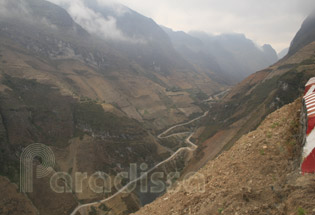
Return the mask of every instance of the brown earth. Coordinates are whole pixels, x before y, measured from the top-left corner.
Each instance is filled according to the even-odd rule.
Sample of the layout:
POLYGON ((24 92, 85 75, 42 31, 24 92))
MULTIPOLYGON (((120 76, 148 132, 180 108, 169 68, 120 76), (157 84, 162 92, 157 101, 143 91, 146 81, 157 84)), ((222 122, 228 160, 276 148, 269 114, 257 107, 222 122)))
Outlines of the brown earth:
POLYGON ((197 172, 195 176, 200 176, 199 178, 204 179, 204 192, 200 192, 199 185, 200 180, 195 177, 189 179, 181 182, 173 189, 152 203, 141 209, 136 215, 173 214, 198 214, 202 215, 209 214, 231 214, 235 215, 252 214, 281 214, 285 215, 304 214, 315 214, 315 175, 301 175, 299 167, 301 150, 301 146, 297 139, 299 132, 299 120, 301 104, 301 99, 289 104, 269 115, 257 129, 240 138, 230 150, 223 153, 214 160, 210 162, 197 172))
POLYGON ((0 202, 0 214, 21 215, 33 215, 38 214, 38 213, 37 209, 33 206, 32 202, 23 194, 19 192, 19 188, 14 184, 10 182, 7 178, 0 176, 0 193, 4 194, 6 194, 1 197, 0 202))
POLYGON ((210 114, 205 118, 200 132, 197 141, 199 148, 192 163, 187 170, 197 170, 203 166, 206 162, 213 159, 223 151, 228 149, 243 135, 255 129, 268 114, 285 105, 292 102, 300 96, 304 91, 304 85, 311 77, 315 76, 315 57, 314 53, 315 47, 315 41, 302 48, 294 54, 281 60, 268 68, 253 74, 234 87, 219 101, 209 103, 210 114))

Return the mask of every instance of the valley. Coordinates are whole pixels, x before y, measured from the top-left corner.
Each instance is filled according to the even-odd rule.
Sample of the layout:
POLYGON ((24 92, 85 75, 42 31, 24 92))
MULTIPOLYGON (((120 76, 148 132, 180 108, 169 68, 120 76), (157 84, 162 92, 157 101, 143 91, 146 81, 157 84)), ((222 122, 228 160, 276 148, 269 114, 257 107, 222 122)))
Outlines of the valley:
MULTIPOLYGON (((314 33, 315 13, 307 18, 294 38, 286 55, 280 60, 274 48, 270 44, 259 45, 242 33, 213 34, 200 31, 177 31, 159 24, 152 19, 119 3, 105 3, 100 0, 80 0, 76 1, 58 0, 0 0, 0 215, 89 215, 166 214, 216 214, 226 210, 228 214, 252 214, 277 208, 284 214, 297 204, 295 195, 288 197, 285 192, 298 192, 299 179, 303 181, 303 190, 310 184, 296 175, 298 171, 299 145, 287 146, 285 140, 295 141, 297 116, 298 110, 298 99, 304 91, 304 84, 311 77, 315 76, 315 38, 314 33), (40 143, 50 149, 55 162, 48 167, 50 173, 41 178, 38 169, 46 167, 45 157, 41 154, 30 159, 28 164, 22 163, 22 155, 34 143, 40 143), (26 166, 34 171, 32 179, 33 191, 20 192, 23 170, 26 166), (207 189, 205 195, 198 193, 189 194, 179 189, 177 194, 172 192, 187 182, 197 189, 203 179, 207 189), (254 192, 233 190, 232 197, 226 190, 253 179, 254 192), (276 188, 282 182, 293 189, 278 189, 281 198, 259 183, 266 183, 276 188), (256 158, 278 171, 272 172, 260 166, 248 165, 256 162, 256 158), (269 194, 274 198, 278 198, 276 207, 266 199, 269 194), (256 209, 237 201, 253 202, 256 209), (234 204, 247 209, 233 211, 234 204), (234 180, 232 174, 246 172, 234 180), (278 166, 267 159, 279 161, 278 166), (269 205, 259 205, 259 199, 269 205), (265 180, 261 177, 267 174, 269 178, 265 180), (194 181, 194 174, 201 177, 194 181), (249 171, 255 173, 252 178, 249 171), (56 192, 56 185, 60 192, 56 192)), ((304 205, 308 210, 312 206, 304 205)))
MULTIPOLYGON (((103 204, 119 195, 123 192, 128 189, 128 187, 132 186, 145 177, 153 172, 159 167, 171 161, 176 157, 182 152, 185 151, 192 152, 192 153, 196 150, 198 146, 196 145, 190 140, 194 134, 194 132, 190 133, 188 133, 189 137, 185 138, 185 142, 190 146, 180 148, 175 152, 168 158, 162 161, 154 166, 149 170, 141 176, 131 181, 119 190, 114 194, 107 198, 100 201, 98 201, 94 203, 90 203, 82 205, 81 205, 74 210, 71 214, 71 215, 75 215, 81 210, 85 208, 89 208, 93 206, 95 207, 93 208, 100 208, 100 205, 103 204)), ((182 134, 183 133, 176 133, 168 136, 162 137, 163 136, 168 133, 175 128, 188 125, 204 117, 209 113, 207 112, 206 111, 203 115, 196 118, 188 122, 175 125, 165 130, 165 131, 158 135, 158 138, 163 138, 163 139, 182 134)), ((88 209, 89 212, 92 209, 88 209)))

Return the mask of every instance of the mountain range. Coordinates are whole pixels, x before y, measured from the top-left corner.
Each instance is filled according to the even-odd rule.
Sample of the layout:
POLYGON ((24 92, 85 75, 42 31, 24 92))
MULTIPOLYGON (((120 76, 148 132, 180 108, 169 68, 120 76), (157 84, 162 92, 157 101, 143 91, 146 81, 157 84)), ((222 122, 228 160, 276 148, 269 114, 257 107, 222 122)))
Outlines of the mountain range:
MULTIPOLYGON (((274 49, 269 45, 259 46, 242 34, 225 34, 216 36, 201 32, 177 32, 159 25, 153 20, 122 5, 109 3, 103 4, 96 0, 72 1, 58 5, 44 0, 0 0, 0 190, 7 190, 8 196, 0 203, 1 213, 58 215, 72 213, 78 205, 99 201, 115 193, 116 187, 108 194, 98 194, 89 189, 87 180, 83 184, 83 192, 58 194, 49 189, 49 178, 34 179, 34 192, 24 195, 18 192, 15 185, 19 183, 20 173, 20 155, 26 147, 33 143, 43 143, 51 148, 56 158, 54 170, 67 173, 74 178, 77 172, 86 172, 89 177, 97 177, 92 174, 97 171, 106 172, 112 177, 123 171, 128 171, 131 163, 139 164, 146 163, 150 169, 169 157, 181 147, 187 147, 186 138, 181 136, 168 139, 159 138, 160 133, 175 125, 190 121, 210 110, 208 115, 200 124, 194 121, 184 128, 184 133, 198 128, 197 136, 193 137, 199 147, 193 160, 190 153, 179 153, 179 157, 159 167, 162 172, 183 171, 199 168, 224 148, 231 146, 240 135, 254 128, 269 112, 295 99, 299 94, 303 80, 312 75, 313 58, 312 51, 313 31, 308 29, 314 22, 309 17, 292 43, 289 54, 276 64, 278 58, 274 49), (217 137, 218 132, 226 134, 212 155, 207 154, 207 147, 213 147, 212 137, 217 137), (226 92, 219 102, 211 103, 206 100, 222 91, 226 92), (230 87, 249 75, 251 75, 234 87, 230 87), (254 73, 271 65, 268 69, 254 73)), ((129 194, 121 193, 101 207, 110 210, 109 214, 130 214, 165 192, 144 194, 137 190, 129 194)))
POLYGON ((311 13, 304 22, 292 42, 288 53, 281 60, 269 67, 251 75, 235 86, 221 94, 218 100, 216 95, 207 100, 211 109, 208 116, 204 120, 195 134, 196 141, 199 148, 190 163, 183 172, 196 172, 189 178, 181 181, 169 192, 142 208, 136 214, 229 214, 311 214, 314 210, 314 193, 312 189, 314 185, 314 174, 305 175, 301 174, 301 154, 305 133, 301 119, 303 107, 302 99, 307 81, 315 75, 315 37, 314 33, 315 13, 311 13))
POLYGON ((220 76, 224 75, 224 80, 228 83, 235 83, 240 81, 255 71, 263 69, 275 63, 278 59, 277 53, 275 51, 270 45, 266 44, 260 48, 254 42, 248 39, 242 34, 224 34, 217 36, 210 35, 203 32, 191 32, 187 34, 183 32, 175 32, 170 29, 163 27, 171 39, 176 49, 186 60, 194 65, 198 65, 199 68, 205 71, 213 71, 220 76))

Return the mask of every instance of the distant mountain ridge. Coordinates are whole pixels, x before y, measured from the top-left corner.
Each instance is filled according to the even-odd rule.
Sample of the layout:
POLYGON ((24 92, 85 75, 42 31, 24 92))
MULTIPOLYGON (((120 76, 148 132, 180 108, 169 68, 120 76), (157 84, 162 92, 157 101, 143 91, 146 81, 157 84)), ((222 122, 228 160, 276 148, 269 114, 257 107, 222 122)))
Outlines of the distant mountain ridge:
POLYGON ((224 34, 216 36, 210 35, 203 32, 192 32, 188 33, 182 32, 175 32, 171 29, 163 27, 170 37, 176 49, 185 59, 193 64, 196 64, 205 70, 210 70, 218 74, 224 74, 226 79, 229 80, 239 81, 255 71, 260 70, 275 63, 278 59, 276 52, 270 45, 266 44, 262 47, 258 47, 250 40, 245 37, 245 35, 239 34, 224 34))
MULTIPOLYGON (((130 163, 147 163, 149 167, 169 157, 179 144, 157 138, 159 132, 173 125, 188 121, 202 114, 206 108, 203 102, 212 94, 225 89, 242 77, 244 71, 235 55, 241 49, 231 42, 231 50, 219 43, 210 41, 208 48, 219 50, 219 54, 233 60, 234 64, 225 66, 231 69, 228 73, 222 69, 224 58, 219 63, 212 52, 199 51, 204 42, 189 35, 182 35, 192 40, 189 48, 183 46, 187 53, 178 51, 168 34, 151 19, 120 5, 101 5, 96 1, 68 1, 75 4, 61 7, 44 0, 0 0, 0 173, 14 183, 19 183, 19 155, 25 147, 33 143, 42 143, 52 148, 56 156, 56 169, 74 176, 75 172, 87 172, 90 177, 94 171, 103 171, 113 176, 122 171, 128 170, 130 163), (232 74, 233 65, 242 72, 232 74)), ((31 200, 33 207, 44 215, 69 214, 77 205, 104 199, 104 194, 93 193, 88 187, 85 180, 83 193, 69 193, 59 196, 48 188, 49 178, 34 181, 36 188, 32 194, 20 197, 31 200)), ((140 193, 133 193, 129 195, 118 196, 106 205, 115 214, 127 214, 140 208, 140 199, 152 199, 140 193)), ((171 172, 186 165, 186 156, 182 155, 163 170, 171 172)), ((28 214, 18 210, 19 215, 28 214)), ((15 198, 9 195, 8 199, 15 198)))
MULTIPOLYGON (((314 53, 315 47, 315 36, 308 32, 312 32, 314 28, 308 29, 304 23, 294 39, 290 48, 291 52, 272 66, 257 72, 251 75, 235 86, 231 88, 219 102, 215 103, 210 103, 211 107, 211 111, 201 127, 202 133, 199 137, 199 143, 204 149, 195 157, 198 157, 190 167, 194 170, 201 168, 210 157, 214 157, 219 153, 230 148, 241 136, 255 129, 268 114, 285 105, 292 102, 298 98, 303 94, 305 84, 310 78, 315 76, 315 57, 314 53), (310 42, 304 46, 300 44, 306 43, 305 37, 310 42), (301 32, 307 33, 304 38, 301 32)), ((307 26, 311 26, 315 25, 315 20, 311 14, 307 19, 307 26)))
POLYGON ((190 213, 195 214, 263 214, 267 212, 273 214, 305 214, 314 211, 314 192, 310 192, 310 187, 314 187, 314 175, 300 175, 300 168, 303 133, 300 116, 302 107, 301 97, 304 93, 305 85, 310 78, 315 76, 315 17, 312 13, 304 22, 291 44, 289 53, 275 64, 251 75, 225 93, 225 94, 218 102, 213 99, 208 100, 211 111, 198 130, 201 134, 197 136, 199 149, 190 164, 184 172, 197 172, 194 176, 180 183, 173 189, 177 191, 167 193, 149 205, 142 208, 134 214, 169 214, 173 213, 182 214, 190 213), (201 180, 196 179, 200 176, 206 176, 206 192, 197 192, 201 189, 195 185, 201 180), (195 189, 190 193, 185 189, 189 183, 195 189), (245 164, 247 165, 243 170, 239 169, 245 164), (262 182, 262 180, 270 180, 270 182, 262 182), (281 192, 286 193, 279 198, 281 192), (280 175, 274 177, 275 172, 280 175))
POLYGON ((278 53, 278 55, 279 59, 281 59, 287 55, 289 50, 289 48, 286 48, 284 49, 278 53))
MULTIPOLYGON (((277 55, 273 48, 268 45, 262 47, 258 47, 250 40, 241 34, 226 34, 219 36, 214 36, 208 35, 202 32, 192 32, 188 34, 183 32, 175 32, 168 28, 162 26, 158 26, 153 20, 142 15, 123 5, 115 3, 101 3, 96 0, 81 0, 81 9, 87 8, 97 15, 95 19, 99 19, 99 15, 107 22, 112 22, 112 27, 116 33, 122 35, 114 37, 109 37, 105 35, 103 39, 109 40, 111 46, 118 50, 132 60, 136 61, 148 69, 157 68, 163 73, 168 74, 168 71, 177 68, 185 70, 200 70, 214 80, 222 83, 229 84, 234 83, 257 71, 273 64, 278 60, 277 55), (125 43, 117 37, 125 38, 125 43)), ((71 4, 64 6, 76 21, 83 26, 91 21, 87 22, 80 19, 80 14, 75 13, 71 8, 71 4)))
POLYGON ((292 55, 305 46, 314 41, 315 41, 315 9, 305 20, 302 25, 300 29, 297 33, 292 42, 289 50, 288 55, 292 55))

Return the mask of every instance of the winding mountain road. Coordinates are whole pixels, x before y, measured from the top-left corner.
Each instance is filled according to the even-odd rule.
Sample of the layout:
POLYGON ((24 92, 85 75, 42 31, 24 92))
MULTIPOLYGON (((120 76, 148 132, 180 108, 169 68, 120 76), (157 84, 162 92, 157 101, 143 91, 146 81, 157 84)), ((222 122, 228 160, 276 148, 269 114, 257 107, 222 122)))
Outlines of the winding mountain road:
POLYGON ((193 136, 195 132, 185 132, 177 133, 166 136, 163 136, 172 130, 176 128, 190 124, 206 116, 209 112, 207 111, 202 115, 188 122, 175 125, 169 128, 157 136, 160 139, 162 139, 178 135, 188 133, 186 134, 191 134, 186 138, 185 142, 191 146, 189 147, 184 147, 180 148, 175 152, 168 158, 162 161, 153 167, 144 174, 141 176, 130 182, 116 192, 116 193, 109 197, 100 201, 80 205, 69 215, 75 215, 80 209, 98 204, 104 203, 112 199, 117 196, 123 192, 130 186, 137 182, 148 174, 150 173, 162 165, 174 159, 180 152, 185 151, 189 151, 193 152, 197 149, 197 145, 196 145, 190 140, 192 136, 193 136))
POLYGON ((168 136, 164 137, 162 136, 168 133, 172 130, 178 127, 184 126, 192 123, 206 116, 209 112, 208 110, 207 112, 206 112, 202 115, 188 122, 175 125, 169 128, 157 136, 160 139, 170 137, 168 136))

